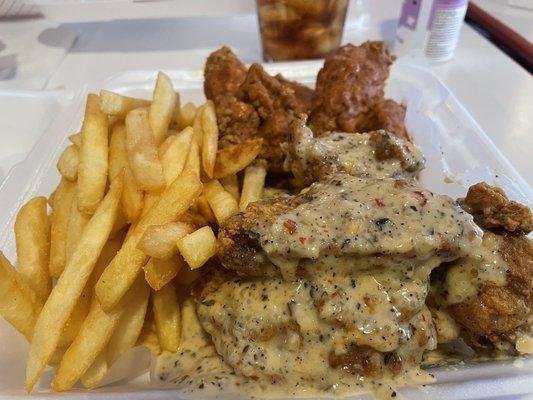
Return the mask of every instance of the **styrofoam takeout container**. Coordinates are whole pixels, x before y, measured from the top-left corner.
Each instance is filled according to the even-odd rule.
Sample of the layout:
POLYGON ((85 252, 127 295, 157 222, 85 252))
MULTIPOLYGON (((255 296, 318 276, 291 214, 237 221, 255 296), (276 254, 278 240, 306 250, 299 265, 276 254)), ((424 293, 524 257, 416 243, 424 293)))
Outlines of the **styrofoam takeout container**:
MULTIPOLYGON (((392 69, 387 88, 387 95, 407 105, 406 124, 415 141, 422 149, 427 159, 427 165, 421 176, 421 183, 431 190, 457 198, 464 195, 468 186, 481 180, 502 186, 510 197, 531 206, 533 191, 446 87, 430 72, 399 60, 392 69)), ((49 195, 60 179, 55 167, 59 154, 68 143, 67 136, 78 131, 81 125, 86 94, 90 91, 96 92, 104 88, 128 95, 150 97, 156 75, 156 71, 136 71, 125 73, 101 83, 88 85, 77 92, 65 93, 61 108, 53 122, 24 161, 13 168, 0 188, 0 247, 11 260, 15 259, 13 224, 19 207, 33 195, 49 195)), ((420 388, 405 388, 399 391, 408 399, 480 399, 513 398, 533 393, 533 357, 520 357, 519 359, 460 365, 432 370, 437 378, 437 383, 420 388)), ((90 392, 77 390, 60 396, 69 398, 120 399, 177 399, 180 394, 173 390, 162 389, 150 384, 148 373, 145 374, 146 354, 138 351, 127 355, 127 359, 115 370, 114 383, 90 392), (130 380, 120 378, 124 376, 137 378, 130 380)), ((4 321, 0 319, 0 400, 25 396, 23 389, 25 361, 27 346, 24 339, 4 321)), ((182 102, 192 101, 198 103, 204 100, 202 71, 175 70, 167 72, 181 95, 182 102)), ((300 62, 269 65, 266 69, 272 73, 282 73, 285 77, 312 85, 322 62, 300 62)), ((34 397, 51 397, 45 378, 34 397)), ((362 399, 369 396, 359 396, 353 398, 362 399)))

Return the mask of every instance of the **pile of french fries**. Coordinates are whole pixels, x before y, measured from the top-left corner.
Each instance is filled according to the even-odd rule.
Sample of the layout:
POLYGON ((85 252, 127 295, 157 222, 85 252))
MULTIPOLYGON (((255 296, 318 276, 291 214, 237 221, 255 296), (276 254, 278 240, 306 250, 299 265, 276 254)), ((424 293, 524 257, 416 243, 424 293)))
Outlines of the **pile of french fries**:
POLYGON ((56 189, 48 198, 36 197, 27 202, 18 213, 15 225, 17 268, 0 252, 0 314, 30 342, 26 373, 26 389, 31 392, 48 365, 56 368, 51 388, 56 391, 67 391, 79 381, 88 389, 97 386, 118 359, 134 346, 145 346, 156 353, 177 351, 180 344, 180 291, 201 273, 200 268, 217 253, 215 231, 226 219, 262 197, 266 171, 265 163, 257 159, 262 145, 261 139, 219 149, 219 136, 214 105, 209 100, 199 108, 188 102, 183 108, 168 76, 159 72, 151 102, 106 91, 88 95, 81 131, 69 137, 71 143, 60 156, 57 166, 62 178, 56 189))

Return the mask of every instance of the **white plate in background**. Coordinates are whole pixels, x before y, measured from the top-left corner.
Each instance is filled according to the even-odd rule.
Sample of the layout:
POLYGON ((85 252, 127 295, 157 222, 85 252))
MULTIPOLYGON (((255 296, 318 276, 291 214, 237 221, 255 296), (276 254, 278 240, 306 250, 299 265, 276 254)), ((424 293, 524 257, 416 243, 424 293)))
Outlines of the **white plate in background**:
MULTIPOLYGON (((427 166, 421 177, 422 184, 435 192, 447 194, 453 197, 463 196, 468 186, 482 180, 502 186, 512 198, 531 205, 533 193, 530 187, 456 99, 436 77, 427 71, 400 61, 394 65, 387 87, 387 95, 408 105, 406 124, 415 141, 422 149, 427 159, 427 166), (450 178, 455 182, 446 183, 450 178)), ((101 83, 88 85, 69 101, 63 103, 50 126, 24 161, 14 167, 0 189, 0 247, 10 259, 15 260, 15 245, 12 231, 15 217, 20 206, 32 196, 49 194, 58 183, 59 177, 55 167, 59 154, 68 143, 67 136, 80 129, 86 93, 104 88, 128 95, 150 97, 156 76, 156 71, 132 71, 120 75, 101 83)), ((433 369, 438 383, 421 388, 406 388, 399 390, 406 398, 415 400, 428 399, 475 399, 518 398, 533 393, 533 357, 521 357, 519 361, 496 361, 433 369)), ((0 321, 0 399, 10 399, 23 395, 24 369, 27 346, 21 336, 4 321, 0 321)), ((105 399, 176 399, 180 395, 174 390, 157 389, 150 384, 147 373, 134 380, 118 383, 93 391, 62 394, 68 398, 105 399)), ((175 70, 166 71, 173 81, 175 89, 179 91, 183 102, 192 101, 197 103, 204 100, 202 71, 175 70)), ((282 73, 285 77, 312 85, 321 62, 278 63, 266 68, 270 73, 282 73)), ((43 384, 36 395, 51 396, 43 384)), ((369 396, 359 396, 353 398, 362 399, 369 396)))

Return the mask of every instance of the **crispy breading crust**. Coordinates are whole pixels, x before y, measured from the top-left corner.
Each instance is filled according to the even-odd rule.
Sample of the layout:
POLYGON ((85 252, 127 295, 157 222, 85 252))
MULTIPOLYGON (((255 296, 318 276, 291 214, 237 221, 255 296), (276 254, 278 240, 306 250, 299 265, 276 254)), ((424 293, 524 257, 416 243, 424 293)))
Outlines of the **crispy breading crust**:
POLYGON ((290 122, 295 112, 309 112, 313 90, 298 83, 286 80, 280 74, 274 77, 265 72, 260 64, 252 64, 248 70, 226 46, 209 55, 205 68, 204 92, 207 98, 213 100, 215 104, 220 134, 219 146, 223 148, 229 145, 241 143, 260 137, 264 139, 264 143, 261 156, 269 162, 269 172, 279 175, 284 173, 283 164, 285 156, 281 148, 282 144, 287 142, 290 134, 290 122))
POLYGON ((494 230, 503 229, 512 233, 527 234, 533 230, 533 215, 530 209, 526 206, 508 199, 503 190, 497 187, 491 186, 484 182, 481 182, 470 187, 465 198, 461 200, 461 205, 466 211, 474 216, 475 222, 485 229, 494 230))
POLYGON ((531 314, 533 302, 533 242, 524 236, 504 235, 499 250, 500 254, 508 266, 507 281, 507 286, 498 286, 491 282, 487 282, 480 290, 478 295, 466 301, 449 307, 450 313, 466 332, 465 339, 472 345, 476 347, 485 347, 487 343, 505 340, 514 342, 516 332, 521 329, 530 330, 526 325, 528 318, 531 314))

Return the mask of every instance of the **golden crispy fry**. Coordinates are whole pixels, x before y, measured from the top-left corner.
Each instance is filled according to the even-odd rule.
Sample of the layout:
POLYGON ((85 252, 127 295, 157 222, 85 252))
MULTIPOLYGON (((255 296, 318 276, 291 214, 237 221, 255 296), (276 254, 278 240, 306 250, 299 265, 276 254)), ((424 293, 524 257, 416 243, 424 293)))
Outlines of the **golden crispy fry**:
POLYGON ((261 199, 264 187, 267 170, 267 166, 266 161, 260 160, 246 168, 243 181, 243 185, 239 207, 239 211, 244 211, 249 203, 257 201, 261 199))
POLYGON ((129 350, 134 347, 137 341, 144 323, 149 300, 150 291, 148 290, 146 285, 143 286, 147 288, 138 295, 142 296, 136 299, 134 304, 128 306, 124 311, 109 341, 107 349, 107 361, 110 366, 114 364, 119 358, 129 350))
POLYGON ((149 112, 149 122, 156 145, 162 143, 167 135, 167 131, 175 110, 177 101, 177 97, 172 85, 170 78, 162 72, 159 72, 157 78, 152 101, 149 112))
POLYGON ((58 185, 50 194, 48 197, 47 201, 48 205, 52 208, 53 211, 54 206, 54 202, 60 185, 58 185))
POLYGON ((113 116, 124 117, 126 116, 128 112, 134 109, 142 107, 146 107, 150 105, 150 101, 148 100, 135 98, 122 95, 112 92, 103 89, 100 93, 100 107, 103 113, 113 116))
POLYGON ((71 207, 76 195, 76 184, 63 179, 60 184, 54 196, 54 203, 53 212, 51 216, 51 240, 50 249, 49 274, 53 277, 57 278, 61 275, 66 263, 66 248, 67 234, 71 207))
POLYGON ((140 303, 144 303, 147 299, 149 290, 146 282, 140 276, 130 288, 124 298, 114 309, 109 312, 105 312, 96 298, 92 302, 90 311, 81 328, 76 338, 63 357, 52 382, 52 389, 55 391, 62 391, 69 390, 84 374, 94 362, 100 352, 104 350, 119 322, 121 318, 124 314, 131 313, 131 309, 138 309, 140 303))
POLYGON ((156 225, 148 227, 141 239, 138 245, 138 248, 151 257, 162 259, 168 259, 177 253, 176 241, 195 230, 192 225, 182 222, 172 222, 162 225, 156 225))
POLYGON ((26 371, 26 388, 30 392, 41 375, 46 365, 53 355, 57 347, 63 330, 87 282, 111 231, 116 216, 122 189, 122 179, 116 178, 112 183, 107 194, 86 226, 80 238, 76 249, 57 282, 43 308, 36 323, 35 330, 29 353, 26 371))
POLYGON ((186 211, 201 192, 202 186, 198 176, 185 170, 161 195, 159 200, 136 224, 134 230, 130 233, 121 249, 102 275, 95 288, 96 295, 105 310, 110 310, 117 304, 131 285, 142 267, 147 262, 148 256, 138 249, 137 246, 147 228, 152 225, 165 224, 175 220, 186 211))
POLYGON ((78 151, 81 147, 81 133, 77 133, 72 135, 71 135, 68 137, 71 143, 75 145, 78 149, 78 151))
POLYGON ((107 352, 105 348, 104 350, 100 352, 96 358, 93 363, 80 379, 84 387, 88 389, 93 388, 103 379, 109 370, 109 366, 107 360, 107 352))
POLYGON ((162 352, 158 337, 156 332, 155 323, 153 319, 153 314, 151 310, 152 307, 149 307, 146 316, 144 324, 137 341, 136 346, 143 346, 149 349, 154 353, 158 355, 162 352))
POLYGON ((153 290, 159 290, 174 278, 178 274, 184 263, 183 258, 178 255, 175 255, 168 259, 162 259, 150 258, 149 260, 143 268, 145 273, 145 279, 153 290))
POLYGON ((202 217, 205 218, 206 222, 211 223, 216 223, 217 221, 215 214, 213 212, 205 195, 201 195, 197 200, 196 204, 198 208, 198 210, 202 217))
POLYGON ((124 178, 124 188, 122 198, 122 205, 124 214, 128 222, 132 222, 137 221, 141 214, 144 206, 144 194, 138 185, 136 180, 130 168, 129 167, 125 169, 124 178))
POLYGON ((61 155, 57 164, 57 168, 63 178, 72 181, 76 181, 78 173, 79 157, 79 151, 77 145, 70 145, 65 149, 61 155))
POLYGON ((216 254, 217 248, 216 238, 210 226, 205 226, 179 240, 177 243, 178 248, 181 254, 192 270, 200 267, 205 264, 208 260, 216 254))
POLYGON ((180 112, 176 119, 177 128, 180 130, 184 129, 189 126, 192 126, 197 112, 196 107, 193 103, 189 102, 182 107, 181 106, 180 112))
POLYGON ((83 230, 91 216, 80 211, 78 206, 77 199, 75 195, 71 205, 70 215, 67 227, 66 242, 65 248, 66 254, 66 262, 68 262, 75 249, 83 230))
POLYGON ((171 138, 173 139, 163 153, 160 148, 159 154, 163 167, 163 171, 166 183, 167 186, 171 184, 175 178, 181 174, 185 166, 189 152, 193 134, 193 129, 189 127, 184 129, 184 130, 171 138))
POLYGON ((202 145, 202 166, 207 176, 211 179, 213 178, 215 162, 216 160, 218 145, 218 135, 219 135, 214 103, 210 100, 208 100, 202 109, 201 122, 203 134, 202 145))
POLYGON ((111 180, 118 174, 124 170, 129 162, 125 143, 126 141, 126 129, 124 123, 118 122, 113 127, 109 142, 109 177, 111 180))
POLYGON ((0 252, 0 314, 4 318, 16 329, 25 336, 28 341, 31 341, 33 335, 35 323, 40 310, 40 306, 36 299, 37 296, 21 276, 17 272, 1 251, 0 252))
MULTIPOLYGON (((181 103, 180 96, 179 92, 175 91, 176 100, 175 105, 170 123, 175 128, 177 124, 176 122, 178 119, 180 115, 181 111, 181 103)), ((169 128, 169 130, 166 134, 170 135, 177 133, 175 131, 171 132, 169 128)))
POLYGON ((219 225, 222 225, 225 220, 239 211, 237 202, 233 196, 223 188, 223 187, 217 180, 213 180, 204 185, 204 194, 216 218, 219 225))
POLYGON ((240 197, 240 193, 238 176, 235 174, 228 176, 219 180, 222 185, 226 191, 227 191, 234 197, 237 202, 239 202, 240 197))
MULTIPOLYGON (((62 355, 74 340, 78 333, 85 319, 89 312, 94 290, 94 286, 100 277, 103 271, 114 257, 122 245, 123 241, 123 237, 116 237, 118 238, 108 240, 102 250, 90 277, 85 286, 62 332, 57 351, 62 355)), ((59 363, 61 358, 56 361, 59 363)))
POLYGON ((36 197, 27 202, 20 210, 15 221, 15 233, 18 264, 18 271, 26 280, 30 286, 44 303, 51 289, 51 281, 48 272, 49 255, 50 245, 50 227, 47 212, 47 203, 45 197, 36 197))
POLYGON ((112 230, 110 234, 110 238, 114 238, 129 224, 122 208, 119 208, 112 230))
POLYGON ((197 110, 192 126, 194 133, 194 138, 200 150, 202 148, 203 142, 202 144, 203 139, 202 118, 203 110, 204 106, 202 104, 197 110))
POLYGON ((153 312, 157 333, 162 350, 171 352, 175 352, 179 349, 181 332, 181 327, 180 306, 178 301, 175 287, 174 287, 172 280, 159 290, 152 292, 153 305, 153 312))
POLYGON ((193 134, 193 138, 191 142, 189 152, 185 166, 185 170, 189 170, 194 172, 198 176, 200 176, 201 170, 200 171, 201 166, 200 155, 200 149, 197 141, 193 134))
POLYGON ((169 136, 159 145, 158 152, 160 158, 161 160, 162 155, 165 153, 169 146, 173 143, 176 138, 176 133, 170 134, 171 131, 169 131, 169 136))
POLYGON ((259 154, 262 146, 262 139, 256 139, 245 143, 236 145, 230 146, 218 151, 217 154, 214 171, 214 178, 217 179, 224 178, 242 170, 252 163, 259 154))
POLYGON ((112 180, 118 173, 124 170, 124 185, 121 202, 124 216, 127 222, 135 222, 141 213, 143 205, 143 193, 134 177, 129 165, 128 157, 126 147, 126 132, 125 125, 121 123, 117 123, 113 128, 110 140, 109 157, 109 175, 112 180))
POLYGON ((78 205, 83 212, 91 214, 95 211, 104 196, 107 181, 108 167, 108 122, 107 117, 100 109, 98 96, 94 94, 89 94, 87 100, 84 119, 81 131, 82 137, 82 143, 79 156, 78 177, 78 205))
POLYGON ((126 117, 126 146, 130 167, 141 189, 155 191, 163 189, 165 185, 162 166, 159 158, 156 144, 150 126, 148 116, 148 109, 140 108, 129 112, 126 117))

